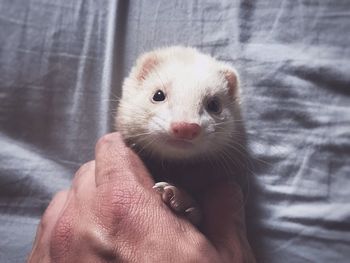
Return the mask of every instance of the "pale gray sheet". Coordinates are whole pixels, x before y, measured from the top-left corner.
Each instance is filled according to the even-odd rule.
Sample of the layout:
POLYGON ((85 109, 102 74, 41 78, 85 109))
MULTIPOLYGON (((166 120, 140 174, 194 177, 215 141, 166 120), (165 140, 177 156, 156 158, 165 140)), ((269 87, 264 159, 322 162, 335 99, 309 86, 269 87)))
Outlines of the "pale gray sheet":
POLYGON ((263 0, 253 1, 202 1, 190 0, 172 1, 150 0, 139 1, 79 0, 0 0, 0 262, 23 262, 30 249, 39 218, 55 192, 68 186, 75 170, 83 163, 93 158, 94 145, 98 137, 111 130, 115 99, 120 93, 121 82, 138 54, 146 50, 171 44, 191 45, 236 65, 243 81, 243 108, 251 151, 254 159, 250 196, 249 229, 260 262, 274 263, 325 262, 349 262, 350 252, 350 36, 350 0, 288 1, 263 0))

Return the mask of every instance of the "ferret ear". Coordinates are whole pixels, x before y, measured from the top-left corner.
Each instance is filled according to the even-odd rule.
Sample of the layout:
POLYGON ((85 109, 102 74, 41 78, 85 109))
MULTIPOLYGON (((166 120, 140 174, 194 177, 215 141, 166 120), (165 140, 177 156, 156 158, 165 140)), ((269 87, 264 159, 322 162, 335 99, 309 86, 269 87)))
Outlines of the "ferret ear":
POLYGON ((238 95, 239 83, 237 71, 230 67, 223 69, 222 74, 223 74, 225 79, 227 82, 228 90, 229 88, 228 93, 231 97, 235 97, 238 95))
POLYGON ((136 65, 137 72, 136 76, 137 80, 141 82, 146 79, 149 74, 160 62, 160 60, 155 52, 149 52, 143 55, 137 60, 136 65))

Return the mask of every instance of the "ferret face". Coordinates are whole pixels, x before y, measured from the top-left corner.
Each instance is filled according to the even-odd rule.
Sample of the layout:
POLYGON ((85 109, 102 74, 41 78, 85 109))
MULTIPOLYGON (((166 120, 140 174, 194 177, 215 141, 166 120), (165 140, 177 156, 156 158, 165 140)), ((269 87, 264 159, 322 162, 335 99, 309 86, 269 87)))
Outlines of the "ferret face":
POLYGON ((178 159, 186 159, 200 157, 204 158, 210 155, 225 154, 225 149, 234 145, 238 132, 237 128, 240 122, 238 107, 237 75, 234 69, 224 63, 218 61, 191 48, 173 47, 147 53, 140 57, 123 85, 123 91, 116 118, 118 131, 122 134, 123 138, 136 146, 140 150, 167 160, 178 159))

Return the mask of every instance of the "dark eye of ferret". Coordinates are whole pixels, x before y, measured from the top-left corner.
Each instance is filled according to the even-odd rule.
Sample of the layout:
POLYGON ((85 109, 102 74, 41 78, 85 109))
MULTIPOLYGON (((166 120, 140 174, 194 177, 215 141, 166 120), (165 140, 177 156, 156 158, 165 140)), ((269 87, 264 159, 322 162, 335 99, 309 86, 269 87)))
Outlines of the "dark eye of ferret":
POLYGON ((206 106, 207 111, 211 113, 217 114, 221 113, 222 109, 222 106, 220 101, 219 98, 215 97, 211 97, 213 98, 208 99, 206 106))
POLYGON ((157 90, 154 94, 152 100, 153 98, 153 101, 157 102, 164 101, 166 97, 163 91, 159 90, 157 90))

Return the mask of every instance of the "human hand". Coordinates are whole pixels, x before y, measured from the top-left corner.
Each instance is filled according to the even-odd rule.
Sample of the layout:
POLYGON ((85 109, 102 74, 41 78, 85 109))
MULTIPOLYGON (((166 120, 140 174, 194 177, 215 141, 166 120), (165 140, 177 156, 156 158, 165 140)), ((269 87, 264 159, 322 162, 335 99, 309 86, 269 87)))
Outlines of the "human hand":
POLYGON ((201 232, 184 218, 174 215, 152 188, 154 183, 146 168, 136 154, 125 145, 117 132, 102 137, 96 145, 96 160, 83 165, 75 175, 71 188, 56 195, 46 210, 38 227, 36 238, 28 262, 238 262, 255 262, 254 258, 247 240, 245 231, 242 195, 238 186, 231 184, 221 184, 208 190, 205 194, 201 203, 203 218, 201 232))

